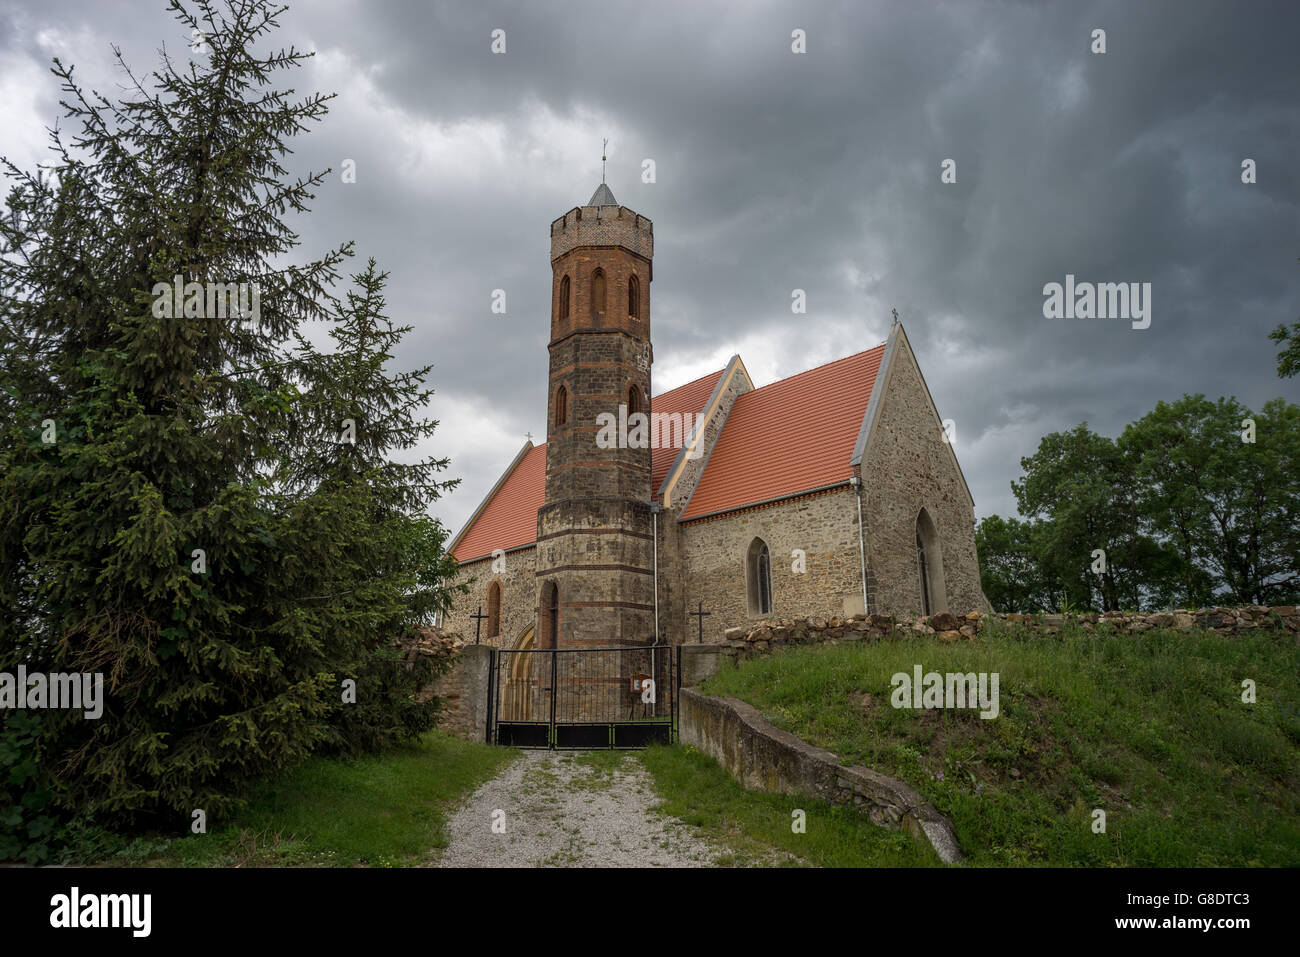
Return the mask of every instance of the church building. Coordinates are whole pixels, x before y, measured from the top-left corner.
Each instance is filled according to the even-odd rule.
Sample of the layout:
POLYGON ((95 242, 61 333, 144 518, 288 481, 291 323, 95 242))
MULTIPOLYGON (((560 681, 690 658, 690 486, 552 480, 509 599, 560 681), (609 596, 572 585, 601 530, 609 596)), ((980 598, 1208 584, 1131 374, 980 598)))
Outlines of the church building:
POLYGON ((552 307, 549 326, 546 442, 525 444, 449 546, 471 591, 458 597, 444 624, 458 632, 504 648, 585 648, 724 640, 725 630, 767 618, 965 612, 989 608, 980 586, 971 495, 902 325, 895 323, 886 342, 864 349, 846 342, 844 358, 756 388, 738 354, 716 371, 656 396, 652 384, 651 296, 654 241, 652 221, 619 204, 603 182, 586 205, 573 208, 551 224, 552 307))

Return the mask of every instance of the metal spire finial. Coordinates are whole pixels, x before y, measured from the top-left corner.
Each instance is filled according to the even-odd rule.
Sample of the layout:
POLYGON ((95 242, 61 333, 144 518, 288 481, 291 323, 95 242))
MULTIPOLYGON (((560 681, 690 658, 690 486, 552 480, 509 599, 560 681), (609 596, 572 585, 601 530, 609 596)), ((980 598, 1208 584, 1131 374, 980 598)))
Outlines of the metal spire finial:
POLYGON ((605 184, 605 178, 606 148, 608 143, 608 139, 604 137, 602 144, 602 184, 605 184))

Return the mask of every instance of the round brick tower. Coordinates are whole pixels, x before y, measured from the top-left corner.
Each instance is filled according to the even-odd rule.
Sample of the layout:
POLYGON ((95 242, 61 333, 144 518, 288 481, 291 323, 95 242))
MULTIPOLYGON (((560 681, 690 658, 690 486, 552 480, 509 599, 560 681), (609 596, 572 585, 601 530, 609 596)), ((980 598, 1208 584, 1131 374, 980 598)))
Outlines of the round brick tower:
POLYGON ((537 551, 538 606, 537 647, 591 647, 650 644, 653 640, 653 566, 651 524, 651 451, 648 443, 623 441, 639 437, 626 421, 633 412, 649 413, 651 363, 649 288, 652 277, 653 228, 650 220, 618 204, 603 182, 587 205, 574 208, 551 224, 553 295, 550 331, 545 504, 538 512, 537 551), (609 444, 608 419, 600 416, 613 415, 618 441, 609 444))

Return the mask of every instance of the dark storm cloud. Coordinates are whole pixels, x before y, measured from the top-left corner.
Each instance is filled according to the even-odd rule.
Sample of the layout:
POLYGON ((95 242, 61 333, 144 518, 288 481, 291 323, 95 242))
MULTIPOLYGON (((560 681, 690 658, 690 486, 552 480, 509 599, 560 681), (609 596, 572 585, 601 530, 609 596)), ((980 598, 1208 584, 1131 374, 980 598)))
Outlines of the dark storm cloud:
MULTIPOLYGON (((1276 379, 1268 329, 1300 313, 1299 217, 1300 68, 1292 47, 1300 22, 1293 4, 1128 3, 992 4, 431 3, 334 1, 294 5, 279 37, 321 54, 293 85, 339 92, 329 119, 299 145, 299 163, 318 168, 356 160, 357 184, 329 183, 301 228, 307 255, 349 237, 391 271, 391 314, 416 326, 403 360, 434 363, 441 453, 465 483, 438 511, 458 528, 530 431, 544 433, 549 221, 588 198, 599 180, 600 137, 612 138, 608 180, 618 200, 655 220, 657 247, 652 291, 657 390, 681 383, 739 351, 760 383, 878 343, 888 331, 890 307, 900 311, 942 415, 957 420, 957 450, 981 515, 1015 510, 1007 485, 1044 433, 1086 421, 1107 433, 1182 392, 1236 395, 1252 405, 1298 389, 1276 379), (1153 283, 1152 324, 1139 332, 1124 322, 1044 320, 1042 287, 1070 273, 1082 280, 1153 283), (808 291, 808 316, 790 314, 793 288, 808 291), (507 290, 508 315, 488 312, 494 288, 507 290), (1244 157, 1258 161, 1258 185, 1240 183, 1244 157), (808 54, 790 53, 792 29, 807 30, 808 54), (640 183, 641 159, 656 160, 658 183, 640 183), (1089 52, 1092 29, 1107 30, 1107 53, 1089 52), (506 30, 507 53, 489 53, 492 29, 506 30), (940 184, 940 163, 956 160, 957 184, 940 184)), ((56 46, 73 61, 106 69, 106 42, 119 42, 137 67, 184 40, 159 3, 16 3, 0 19, 6 71, 46 61, 56 46)), ((41 139, 29 117, 53 120, 55 87, 34 88, 23 73, 5 87, 25 144, 41 139), (32 112, 12 106, 13 88, 24 89, 32 112)))

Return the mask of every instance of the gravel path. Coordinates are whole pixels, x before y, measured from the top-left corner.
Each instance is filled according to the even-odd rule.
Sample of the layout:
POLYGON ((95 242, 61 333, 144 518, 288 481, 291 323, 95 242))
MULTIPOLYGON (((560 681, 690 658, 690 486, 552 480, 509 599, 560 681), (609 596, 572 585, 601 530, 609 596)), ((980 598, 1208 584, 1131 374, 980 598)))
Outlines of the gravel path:
POLYGON ((701 841, 686 824, 650 810, 657 801, 649 774, 636 755, 624 752, 563 752, 529 751, 475 791, 449 821, 450 844, 434 867, 626 867, 653 866, 698 867, 713 864, 725 850, 701 841))

